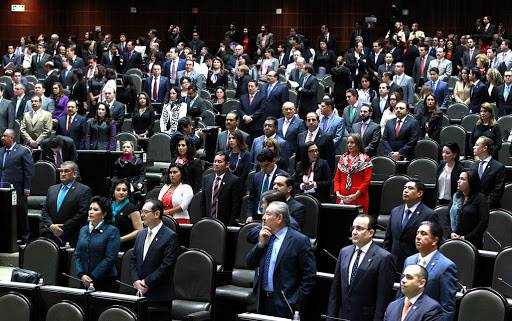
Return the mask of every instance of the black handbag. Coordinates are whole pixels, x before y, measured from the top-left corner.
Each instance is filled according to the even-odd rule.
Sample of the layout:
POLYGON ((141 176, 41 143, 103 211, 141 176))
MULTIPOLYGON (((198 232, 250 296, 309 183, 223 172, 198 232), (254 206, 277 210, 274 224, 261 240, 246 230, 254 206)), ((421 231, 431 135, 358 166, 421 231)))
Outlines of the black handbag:
POLYGON ((14 282, 20 282, 25 283, 38 284, 40 279, 41 279, 41 274, 35 271, 19 268, 14 268, 11 275, 11 281, 14 282))

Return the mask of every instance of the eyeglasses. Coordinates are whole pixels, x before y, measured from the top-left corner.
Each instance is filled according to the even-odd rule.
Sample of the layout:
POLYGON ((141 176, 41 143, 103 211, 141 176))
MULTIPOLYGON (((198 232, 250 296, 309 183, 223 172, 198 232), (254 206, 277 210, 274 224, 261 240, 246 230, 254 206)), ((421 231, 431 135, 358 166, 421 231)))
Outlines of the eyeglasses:
POLYGON ((349 227, 349 231, 352 232, 354 230, 358 231, 356 232, 361 232, 368 229, 369 228, 365 228, 360 226, 351 226, 353 227, 349 227))
POLYGON ((155 211, 150 210, 146 210, 142 209, 141 212, 141 214, 146 215, 147 215, 154 212, 155 211))

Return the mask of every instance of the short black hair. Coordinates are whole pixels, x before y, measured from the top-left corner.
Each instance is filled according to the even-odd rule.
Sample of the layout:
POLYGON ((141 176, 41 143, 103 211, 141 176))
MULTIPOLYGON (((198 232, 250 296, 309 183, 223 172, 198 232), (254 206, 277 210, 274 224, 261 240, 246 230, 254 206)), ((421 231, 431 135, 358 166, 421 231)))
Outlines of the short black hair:
POLYGON ((164 207, 163 202, 155 198, 151 198, 151 199, 146 200, 146 204, 148 202, 152 204, 151 210, 155 212, 155 211, 159 211, 160 213, 159 219, 160 217, 160 220, 164 212, 164 207))
POLYGON ((90 201, 90 204, 94 203, 98 204, 101 210, 104 215, 104 220, 108 223, 111 219, 111 202, 106 198, 102 196, 93 196, 90 201))
POLYGON ((225 161, 225 162, 229 164, 230 157, 228 152, 224 151, 219 151, 215 153, 215 156, 223 156, 223 157, 225 161))
POLYGON ((192 125, 192 122, 190 118, 185 116, 185 117, 180 118, 178 121, 177 130, 182 130, 190 125, 192 125))
POLYGON ((270 149, 266 148, 265 148, 261 150, 261 151, 257 156, 256 158, 258 162, 266 162, 264 161, 272 162, 274 161, 276 157, 275 152, 270 149))
POLYGON ((355 218, 367 218, 368 220, 368 230, 373 230, 374 232, 375 233, 377 229, 377 220, 372 215, 360 214, 355 218))
POLYGON ((472 67, 474 68, 470 68, 472 69, 470 70, 473 75, 474 75, 476 79, 481 79, 482 75, 480 69, 477 67, 472 67))
POLYGON ((425 184, 421 181, 420 180, 415 178, 410 178, 408 182, 412 182, 414 183, 416 188, 418 191, 423 193, 424 196, 425 188, 425 184))
POLYGON ((437 246, 439 246, 443 238, 443 230, 440 224, 434 221, 424 221, 422 222, 421 222, 420 226, 425 225, 429 226, 432 236, 438 238, 437 246))

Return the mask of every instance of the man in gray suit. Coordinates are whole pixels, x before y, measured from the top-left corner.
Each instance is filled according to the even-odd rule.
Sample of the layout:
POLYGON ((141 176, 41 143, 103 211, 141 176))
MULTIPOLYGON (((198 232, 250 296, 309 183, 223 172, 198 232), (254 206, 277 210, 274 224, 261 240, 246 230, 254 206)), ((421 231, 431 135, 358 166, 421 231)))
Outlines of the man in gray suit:
POLYGON ((5 89, 3 85, 0 85, 0 132, 2 133, 8 128, 9 122, 9 110, 10 100, 3 98, 3 94, 5 89))
POLYGON ((241 131, 244 138, 245 143, 249 146, 250 137, 249 134, 243 131, 238 128, 239 122, 239 117, 237 112, 229 112, 226 116, 225 120, 225 124, 226 130, 219 133, 217 137, 216 148, 216 152, 226 151, 228 147, 228 142, 229 134, 237 129, 241 131))
POLYGON ((424 45, 419 45, 419 57, 416 57, 413 68, 412 76, 416 87, 422 87, 424 83, 428 81, 429 74, 428 73, 428 69, 429 65, 433 58, 428 54, 428 46, 424 45))
POLYGON ((126 109, 125 105, 115 99, 116 97, 115 89, 107 87, 104 91, 105 95, 105 104, 110 108, 110 112, 111 118, 115 121, 116 129, 119 133, 121 130, 124 119, 126 109))
POLYGON ((437 48, 436 51, 436 58, 438 59, 435 59, 430 62, 428 70, 428 74, 430 74, 430 70, 434 67, 437 67, 439 70, 439 80, 441 80, 447 82, 449 78, 452 74, 452 63, 449 59, 445 59, 445 53, 443 49, 441 48, 437 48))
POLYGON ((352 133, 356 133, 360 135, 363 141, 365 154, 371 157, 375 156, 377 152, 377 148, 379 144, 381 137, 381 129, 380 125, 371 120, 373 109, 370 104, 364 103, 363 104, 360 109, 360 115, 361 121, 353 124, 352 129, 352 133))
POLYGON ((414 102, 414 94, 415 92, 413 79, 409 76, 405 74, 404 64, 401 62, 396 62, 395 69, 396 73, 393 77, 393 82, 397 85, 401 87, 403 92, 403 100, 410 106, 412 106, 414 102))
MULTIPOLYGON (((45 91, 44 87, 42 82, 39 82, 35 84, 34 89, 34 95, 40 96, 41 100, 41 109, 49 112, 53 114, 55 107, 54 100, 49 98, 44 95, 45 91)), ((32 104, 31 100, 29 100, 26 105, 25 108, 25 113, 33 111, 32 104)))
POLYGON ((177 71, 176 84, 173 85, 178 85, 183 77, 189 77, 192 81, 192 83, 196 85, 199 90, 200 90, 204 89, 205 79, 204 75, 200 74, 193 69, 194 67, 194 61, 189 59, 185 61, 185 70, 177 71))
POLYGON ((46 62, 50 61, 51 60, 51 56, 49 54, 45 53, 46 47, 42 44, 38 44, 37 47, 37 54, 32 57, 31 68, 32 72, 37 78, 38 79, 42 79, 46 78, 46 74, 44 66, 45 66, 46 62))
POLYGON ((358 93, 356 89, 351 88, 346 90, 346 100, 348 104, 343 110, 343 118, 348 132, 352 132, 352 125, 360 121, 360 106, 358 106, 358 93))

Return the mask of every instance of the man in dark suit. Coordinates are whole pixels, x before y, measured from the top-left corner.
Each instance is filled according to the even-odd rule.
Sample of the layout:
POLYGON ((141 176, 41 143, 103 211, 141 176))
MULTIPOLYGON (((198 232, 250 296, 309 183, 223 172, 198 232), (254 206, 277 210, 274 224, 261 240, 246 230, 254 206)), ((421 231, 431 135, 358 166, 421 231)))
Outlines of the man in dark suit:
POLYGON ((395 72, 395 65, 393 62, 393 57, 391 53, 386 53, 384 57, 384 61, 377 68, 378 77, 382 79, 384 72, 390 72, 393 76, 395 72))
POLYGON ((249 268, 257 270, 254 281, 254 289, 256 293, 256 304, 258 313, 275 316, 288 318, 292 317, 288 303, 294 311, 300 311, 308 296, 312 292, 315 282, 316 264, 310 242, 307 236, 289 227, 290 217, 288 207, 284 202, 275 201, 269 204, 266 209, 263 218, 263 223, 258 242, 246 256, 246 261, 249 268))
POLYGON ((326 97, 327 98, 323 98, 320 104, 320 112, 319 125, 322 130, 326 133, 333 137, 333 142, 335 150, 339 150, 344 137, 348 134, 345 127, 345 122, 343 118, 339 116, 334 113, 334 103, 331 99, 326 97))
POLYGON ((133 68, 142 69, 143 64, 142 55, 138 52, 135 49, 134 43, 131 40, 127 42, 127 50, 124 55, 123 59, 124 73, 128 70, 133 68))
POLYGON ((512 70, 507 70, 504 74, 504 84, 498 85, 497 90, 498 97, 496 103, 498 111, 498 117, 506 115, 512 114, 512 97, 511 93, 512 81, 512 70))
POLYGON ((279 77, 275 71, 271 71, 267 73, 267 77, 268 83, 263 87, 262 92, 265 98, 262 103, 263 120, 264 119, 269 116, 273 116, 277 119, 281 116, 281 112, 282 106, 286 101, 289 101, 289 92, 288 87, 278 82, 279 77))
POLYGON ((122 103, 116 100, 116 94, 115 89, 108 87, 104 89, 105 101, 106 106, 110 109, 110 113, 111 117, 115 122, 116 128, 117 131, 121 131, 122 125, 123 124, 126 110, 126 106, 122 103))
POLYGON ((178 72, 185 69, 185 59, 180 59, 177 48, 172 47, 168 53, 170 59, 164 63, 163 68, 162 75, 170 79, 169 80, 171 84, 175 84, 178 80, 178 72))
POLYGON ((42 155, 41 159, 48 162, 55 164, 56 167, 59 168, 63 162, 70 161, 76 162, 77 158, 77 154, 75 145, 73 140, 71 137, 59 135, 56 135, 47 140, 43 141, 42 146, 42 155))
POLYGON ((15 189, 18 202, 18 206, 16 207, 18 223, 17 228, 17 234, 24 244, 28 239, 29 235, 27 215, 27 198, 30 194, 33 172, 33 162, 31 150, 22 145, 16 144, 16 132, 11 129, 7 129, 3 132, 1 140, 4 147, 0 148, 0 182, 9 183, 13 185, 15 189))
POLYGON ((100 58, 100 64, 104 66, 106 67, 104 68, 111 68, 118 72, 120 72, 120 63, 121 55, 116 44, 111 44, 111 45, 108 51, 103 53, 101 57, 100 58))
POLYGON ((298 224, 301 229, 303 228, 306 218, 306 211, 305 206, 298 201, 293 197, 294 193, 294 189, 295 181, 291 176, 281 173, 276 175, 273 185, 273 189, 283 193, 285 195, 286 203, 287 203, 290 215, 298 224))
POLYGON ((334 35, 329 33, 329 26, 325 24, 321 26, 321 33, 317 40, 317 48, 319 48, 319 45, 321 41, 325 42, 327 45, 327 49, 332 50, 336 53, 337 52, 336 43, 336 39, 334 35))
POLYGON ((26 107, 27 102, 31 99, 29 96, 24 93, 26 88, 23 84, 19 83, 14 86, 15 96, 11 99, 11 103, 9 109, 10 113, 9 118, 9 128, 14 128, 14 124, 15 120, 21 121, 26 107))
POLYGON ((78 109, 76 101, 70 100, 67 104, 67 116, 58 119, 56 130, 56 134, 59 135, 67 136, 73 139, 76 149, 84 149, 85 140, 87 123, 87 119, 77 113, 78 109))
POLYGON ((86 223, 91 196, 91 188, 76 181, 78 174, 78 167, 75 162, 68 161, 62 163, 60 169, 60 178, 61 184, 52 185, 49 189, 42 210, 42 216, 40 224, 40 235, 54 239, 58 244, 64 246, 68 241, 73 248, 76 244, 80 228, 86 223))
POLYGON ((470 70, 469 78, 473 83, 472 87, 470 91, 470 99, 469 108, 471 113, 479 113, 481 105, 485 102, 489 101, 488 89, 484 82, 481 79, 482 75, 480 69, 475 67, 470 70))
POLYGON ((52 86, 53 86, 55 82, 59 82, 60 80, 60 72, 56 67, 55 69, 55 65, 53 61, 49 61, 44 64, 45 77, 41 82, 45 88, 45 92, 51 93, 52 91, 52 86))
POLYGON ((46 47, 42 44, 38 44, 37 47, 37 54, 32 57, 31 70, 33 75, 35 75, 38 79, 42 79, 46 78, 46 74, 44 69, 45 63, 51 60, 51 56, 49 54, 45 53, 46 47))
POLYGON ((199 95, 199 91, 198 87, 194 84, 190 84, 188 90, 186 102, 187 104, 187 115, 193 118, 197 117, 201 117, 201 116, 208 108, 208 106, 204 99, 199 95))
POLYGON ((333 140, 332 136, 324 132, 319 126, 319 116, 314 112, 309 112, 306 117, 306 122, 307 130, 300 133, 297 137, 298 152, 296 155, 296 164, 300 161, 304 154, 306 143, 310 141, 313 141, 319 149, 319 157, 327 161, 332 175, 335 171, 335 153, 333 140))
POLYGON ((411 40, 411 46, 405 51, 403 61, 405 68, 405 73, 409 75, 412 75, 413 67, 416 59, 419 55, 419 52, 418 45, 420 41, 417 37, 416 39, 411 40))
POLYGON ((481 192, 487 196, 490 209, 497 209, 501 207, 501 199, 504 193, 505 180, 505 166, 498 161, 493 159, 492 154, 494 143, 491 138, 484 136, 480 136, 477 140, 473 148, 473 154, 480 160, 473 163, 471 170, 480 177, 480 182, 481 192))
POLYGON ((360 77, 364 74, 368 72, 367 70, 368 66, 367 62, 367 58, 364 53, 364 47, 362 42, 358 42, 353 53, 348 54, 347 58, 346 65, 350 70, 354 83, 359 84, 360 82, 360 77))
POLYGON ((2 60, 2 67, 5 71, 6 67, 10 64, 12 64, 10 68, 6 70, 14 70, 14 68, 18 66, 20 62, 19 58, 20 57, 15 54, 15 50, 14 46, 10 45, 7 48, 7 54, 3 55, 2 60))
POLYGON ((76 48, 75 46, 71 46, 66 50, 66 54, 68 58, 69 62, 73 69, 83 69, 85 66, 84 60, 76 55, 76 48))
POLYGON ((263 103, 266 98, 264 93, 258 91, 258 83, 254 80, 250 80, 248 83, 248 94, 243 94, 240 98, 240 103, 241 107, 240 114, 242 118, 241 128, 248 133, 253 137, 257 137, 262 135, 263 123, 265 119, 263 111, 263 103))
POLYGON ((383 244, 383 248, 387 250, 394 255, 398 270, 402 270, 405 259, 418 252, 415 246, 416 233, 421 222, 426 221, 438 221, 432 209, 422 203, 422 198, 425 192, 425 186, 420 180, 412 179, 405 184, 402 194, 403 204, 396 207, 391 210, 390 217, 383 244))
POLYGON ((401 282, 401 291, 404 297, 391 302, 386 310, 383 321, 395 321, 399 320, 414 321, 435 321, 442 320, 443 311, 438 302, 428 296, 425 291, 428 281, 428 273, 426 269, 419 265, 410 265, 404 270, 401 282))
POLYGON ((225 123, 226 130, 219 133, 217 137, 216 148, 216 152, 222 151, 226 151, 228 148, 228 144, 229 134, 239 129, 243 136, 246 145, 248 145, 251 138, 249 134, 243 131, 238 128, 239 122, 239 117, 237 111, 233 111, 226 114, 225 123))
POLYGON ((474 39, 468 37, 467 42, 467 50, 463 52, 462 61, 462 67, 466 67, 471 69, 476 66, 476 58, 479 53, 480 53, 478 49, 476 47, 475 49, 475 44, 474 39))
POLYGON ((371 117, 373 112, 373 110, 371 106, 365 103, 361 107, 360 115, 361 121, 356 123, 352 126, 352 133, 356 133, 360 135, 363 141, 364 147, 364 153, 371 157, 375 156, 377 153, 377 148, 379 144, 381 137, 381 129, 380 125, 372 121, 371 117))
POLYGON ((330 293, 327 316, 342 318, 354 321, 366 321, 381 320, 388 304, 393 300, 393 283, 395 278, 396 268, 393 257, 390 253, 372 241, 376 230, 376 221, 374 217, 367 215, 359 215, 354 219, 351 229, 352 245, 347 246, 340 250, 330 293))
POLYGON ((155 199, 151 199, 146 201, 141 211, 141 216, 144 223, 147 227, 137 234, 129 267, 130 275, 133 285, 143 296, 147 298, 153 308, 151 312, 151 320, 168 320, 171 313, 172 298, 173 294, 172 280, 174 267, 178 256, 178 237, 176 233, 162 223, 161 217, 164 209, 162 201, 155 199))
POLYGON ((352 130, 352 125, 360 121, 360 107, 358 103, 358 93, 356 89, 351 88, 346 90, 346 100, 348 105, 343 109, 343 117, 346 127, 346 131, 351 132, 352 130))
MULTIPOLYGON (((440 225, 434 222, 426 221, 421 223, 417 231, 416 238, 416 248, 420 252, 407 258, 404 264, 405 267, 416 264, 423 266, 428 271, 429 277, 425 292, 433 299, 439 302, 443 311, 443 321, 453 321, 455 316, 456 308, 456 294, 459 286, 457 277, 458 273, 457 266, 448 258, 441 253, 438 249, 443 237, 443 231, 440 225)), ((398 297, 404 296, 400 291, 398 297)))
POLYGON ((234 224, 235 220, 239 218, 241 206, 242 192, 241 183, 238 177, 232 174, 229 170, 229 155, 225 151, 217 152, 214 158, 213 165, 214 173, 205 176, 202 181, 201 213, 203 217, 207 217, 216 218, 223 222, 226 226, 234 224))
POLYGON ((291 102, 285 102, 282 108, 282 112, 284 116, 278 119, 278 126, 277 135, 282 138, 287 142, 290 153, 290 156, 299 152, 298 149, 297 140, 298 134, 306 130, 306 127, 304 121, 298 117, 295 116, 296 110, 295 105, 291 102))
POLYGON ((425 85, 431 88, 433 93, 436 98, 438 106, 442 109, 446 109, 450 102, 450 92, 448 88, 448 84, 445 82, 439 79, 439 69, 436 67, 432 67, 429 72, 430 76, 430 81, 426 82, 425 85))
POLYGON ((297 89, 298 93, 297 102, 299 115, 303 120, 308 112, 316 111, 318 107, 317 98, 317 93, 319 84, 317 78, 313 75, 314 71, 312 64, 306 64, 303 69, 304 75, 302 81, 297 89))
POLYGON ((73 69, 67 57, 63 57, 65 58, 62 58, 62 69, 60 72, 59 80, 62 84, 64 88, 69 90, 72 88, 73 84, 73 69))
POLYGON ((166 77, 161 75, 162 68, 160 64, 154 63, 152 67, 152 76, 145 79, 143 89, 148 95, 150 97, 151 103, 155 103, 164 104, 168 102, 169 98, 169 79, 166 77))
POLYGON ((416 57, 413 68, 412 73, 412 77, 414 81, 416 88, 421 88, 428 79, 429 75, 428 74, 428 68, 430 63, 434 58, 428 54, 428 46, 424 45, 419 45, 419 57, 416 57))
POLYGON ((5 98, 4 99, 4 95, 5 87, 2 85, 0 85, 0 133, 4 134, 2 133, 9 127, 10 107, 11 101, 5 98))
POLYGON ((372 52, 370 54, 368 58, 368 71, 372 73, 375 78, 379 77, 378 69, 381 64, 384 64, 385 60, 385 53, 382 47, 382 43, 378 41, 374 41, 373 44, 372 52))
POLYGON ((387 121, 383 132, 382 141, 384 148, 384 153, 390 157, 397 161, 404 157, 411 161, 414 157, 414 149, 418 140, 418 131, 419 125, 416 119, 408 114, 409 109, 407 104, 402 101, 395 106, 395 112, 396 118, 387 121))
POLYGON ((379 124, 381 120, 383 112, 389 107, 389 94, 390 90, 389 85, 385 82, 381 82, 378 87, 379 95, 372 100, 371 105, 373 111, 372 116, 372 120, 379 124))
POLYGON ((277 160, 273 151, 269 149, 263 149, 257 156, 257 161, 261 169, 252 177, 250 184, 245 215, 247 217, 246 222, 251 222, 260 219, 262 214, 261 201, 261 195, 265 192, 272 188, 272 185, 277 174, 286 172, 278 168, 276 164, 277 160))
POLYGON ((359 21, 355 21, 354 26, 354 28, 351 33, 350 43, 350 47, 351 47, 355 46, 357 36, 358 37, 362 37, 366 43, 369 39, 369 33, 368 29, 365 29, 364 26, 363 22, 358 20, 359 21))
POLYGON ((264 141, 268 138, 272 138, 276 139, 280 147, 280 159, 284 161, 287 165, 289 158, 291 155, 290 150, 286 141, 282 138, 276 134, 278 126, 278 121, 273 117, 268 116, 266 119, 263 126, 263 135, 260 136, 254 139, 251 148, 251 162, 255 169, 257 164, 257 157, 263 148, 264 141))

